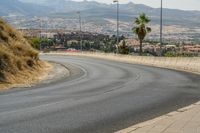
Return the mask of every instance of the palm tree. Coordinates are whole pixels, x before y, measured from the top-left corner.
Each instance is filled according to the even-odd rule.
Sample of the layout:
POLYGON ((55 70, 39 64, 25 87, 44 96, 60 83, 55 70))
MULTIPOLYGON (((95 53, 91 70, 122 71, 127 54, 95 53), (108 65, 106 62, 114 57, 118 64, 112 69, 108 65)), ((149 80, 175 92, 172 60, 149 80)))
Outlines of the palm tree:
POLYGON ((136 18, 134 22, 137 26, 132 29, 134 34, 135 34, 137 35, 140 42, 140 55, 142 55, 142 45, 143 41, 147 34, 151 32, 151 28, 146 26, 151 20, 147 17, 145 13, 141 14, 138 18, 136 18))

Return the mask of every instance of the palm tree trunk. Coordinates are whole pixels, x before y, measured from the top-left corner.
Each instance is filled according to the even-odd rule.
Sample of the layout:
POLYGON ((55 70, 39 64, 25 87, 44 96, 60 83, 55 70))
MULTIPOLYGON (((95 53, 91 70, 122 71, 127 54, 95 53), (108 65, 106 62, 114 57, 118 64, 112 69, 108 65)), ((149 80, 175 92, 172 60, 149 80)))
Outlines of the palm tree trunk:
POLYGON ((140 40, 140 56, 142 56, 142 42, 144 41, 140 40))

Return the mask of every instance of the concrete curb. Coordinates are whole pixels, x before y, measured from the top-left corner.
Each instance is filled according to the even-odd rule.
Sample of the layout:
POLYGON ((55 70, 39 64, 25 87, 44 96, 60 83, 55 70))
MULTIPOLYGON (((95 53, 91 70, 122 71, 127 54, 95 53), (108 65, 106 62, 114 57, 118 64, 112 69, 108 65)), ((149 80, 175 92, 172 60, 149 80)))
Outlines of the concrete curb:
POLYGON ((179 109, 176 111, 171 112, 165 115, 163 115, 159 117, 155 118, 151 120, 146 121, 135 125, 127 128, 125 129, 123 129, 119 131, 115 132, 116 133, 130 133, 138 130, 138 129, 146 127, 156 123, 156 122, 160 121, 164 119, 167 119, 176 115, 178 115, 190 110, 191 110, 197 107, 198 106, 200 106, 200 101, 198 102, 193 104, 189 106, 179 109))

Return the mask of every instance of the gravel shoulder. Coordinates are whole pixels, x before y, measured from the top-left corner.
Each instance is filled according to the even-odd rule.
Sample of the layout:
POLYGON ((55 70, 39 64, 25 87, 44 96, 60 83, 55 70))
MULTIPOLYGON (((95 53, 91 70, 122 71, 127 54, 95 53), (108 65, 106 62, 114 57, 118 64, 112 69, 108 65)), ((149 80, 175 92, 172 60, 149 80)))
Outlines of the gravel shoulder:
POLYGON ((50 63, 53 67, 48 73, 48 74, 36 83, 35 84, 35 85, 39 83, 40 84, 46 84, 59 80, 63 78, 71 76, 70 75, 70 71, 67 67, 66 65, 59 63, 54 62, 50 62, 50 63))
POLYGON ((0 88, 1 92, 8 91, 10 90, 11 91, 20 89, 25 88, 31 88, 31 87, 40 85, 49 84, 52 82, 55 82, 62 79, 70 76, 70 71, 67 67, 67 64, 65 65, 61 63, 52 62, 48 62, 48 69, 47 67, 44 71, 36 80, 27 82, 28 83, 18 84, 1 84, 0 88), (1 87, 2 86, 4 87, 1 87))

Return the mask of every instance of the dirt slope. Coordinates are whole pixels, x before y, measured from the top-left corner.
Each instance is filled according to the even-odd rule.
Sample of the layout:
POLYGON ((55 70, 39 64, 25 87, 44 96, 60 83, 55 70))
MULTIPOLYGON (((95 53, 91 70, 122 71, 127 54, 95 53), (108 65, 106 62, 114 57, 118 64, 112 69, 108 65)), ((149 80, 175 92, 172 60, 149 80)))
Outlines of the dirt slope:
POLYGON ((23 37, 22 33, 19 32, 5 22, 4 20, 0 19, 0 89, 5 88, 5 84, 6 86, 16 84, 28 84, 34 81, 38 80, 50 69, 50 65, 44 62, 40 61, 38 54, 38 52, 34 49, 33 49, 26 39, 23 37))

